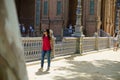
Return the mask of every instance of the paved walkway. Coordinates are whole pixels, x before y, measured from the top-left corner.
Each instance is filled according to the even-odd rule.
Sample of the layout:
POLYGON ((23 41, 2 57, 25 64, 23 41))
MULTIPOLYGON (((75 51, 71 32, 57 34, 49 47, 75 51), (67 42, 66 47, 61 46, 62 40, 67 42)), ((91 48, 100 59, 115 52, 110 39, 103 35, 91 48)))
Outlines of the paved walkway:
POLYGON ((78 55, 70 55, 66 57, 58 58, 54 59, 51 64, 51 70, 48 72, 44 71, 46 70, 46 65, 48 64, 45 64, 43 72, 38 72, 38 70, 40 67, 40 63, 39 61, 34 63, 33 65, 27 64, 27 68, 29 79, 30 80, 120 80, 120 50, 116 51, 118 52, 114 52, 111 50, 104 50, 106 51, 91 52, 86 55, 82 56, 78 55), (92 53, 94 54, 89 54, 92 53))

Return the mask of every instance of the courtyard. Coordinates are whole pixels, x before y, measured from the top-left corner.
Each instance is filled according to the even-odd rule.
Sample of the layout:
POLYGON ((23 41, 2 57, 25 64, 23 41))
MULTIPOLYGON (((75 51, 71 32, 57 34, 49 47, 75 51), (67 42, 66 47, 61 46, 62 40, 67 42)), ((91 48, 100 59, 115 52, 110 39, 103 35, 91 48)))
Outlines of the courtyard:
POLYGON ((112 49, 108 49, 106 50, 91 52, 87 53, 87 55, 80 56, 80 54, 69 55, 67 56, 61 57, 57 57, 52 60, 50 72, 49 70, 47 73, 46 68, 46 62, 45 64, 43 73, 37 70, 40 68, 40 61, 36 61, 31 63, 27 63, 27 68, 29 80, 120 80, 120 50, 116 51, 118 52, 113 52, 113 50, 112 49))

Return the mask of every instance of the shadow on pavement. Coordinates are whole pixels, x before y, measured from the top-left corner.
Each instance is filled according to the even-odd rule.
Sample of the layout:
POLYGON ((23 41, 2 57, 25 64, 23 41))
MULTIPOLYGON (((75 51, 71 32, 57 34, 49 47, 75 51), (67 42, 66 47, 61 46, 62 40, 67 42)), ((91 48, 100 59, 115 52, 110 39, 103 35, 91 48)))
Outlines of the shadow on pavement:
POLYGON ((67 72, 67 74, 61 75, 57 75, 52 79, 57 80, 120 80, 120 62, 116 61, 106 60, 102 60, 86 61, 75 61, 71 60, 74 58, 68 59, 66 57, 66 62, 71 65, 68 67, 65 66, 55 69, 59 71, 63 71, 67 72))
POLYGON ((34 74, 38 75, 42 75, 49 74, 49 72, 47 71, 38 71, 34 74))

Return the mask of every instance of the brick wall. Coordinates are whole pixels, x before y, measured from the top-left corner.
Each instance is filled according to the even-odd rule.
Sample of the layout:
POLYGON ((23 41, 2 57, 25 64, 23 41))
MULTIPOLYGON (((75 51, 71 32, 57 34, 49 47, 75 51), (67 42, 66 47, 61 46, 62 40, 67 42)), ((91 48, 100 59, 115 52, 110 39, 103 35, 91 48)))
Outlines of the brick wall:
POLYGON ((96 25, 97 11, 97 7, 96 3, 97 5, 97 0, 94 0, 94 14, 92 15, 90 15, 90 0, 84 0, 83 3, 83 28, 85 32, 85 35, 88 36, 93 36, 94 32, 96 32, 97 25, 96 25))

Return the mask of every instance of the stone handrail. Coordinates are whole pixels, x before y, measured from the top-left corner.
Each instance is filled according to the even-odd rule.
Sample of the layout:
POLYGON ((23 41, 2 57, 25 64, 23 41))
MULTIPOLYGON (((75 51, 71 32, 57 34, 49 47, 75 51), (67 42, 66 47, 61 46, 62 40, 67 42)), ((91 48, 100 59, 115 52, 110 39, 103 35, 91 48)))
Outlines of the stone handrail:
POLYGON ((42 46, 41 38, 39 37, 35 38, 31 38, 27 37, 29 38, 22 38, 22 44, 24 47, 24 52, 25 60, 27 61, 31 61, 40 59, 41 53, 40 55, 41 51, 41 44, 42 46))
POLYGON ((83 46, 82 50, 83 48, 83 52, 85 52, 92 51, 96 49, 96 38, 94 37, 84 37, 83 40, 82 44, 83 46))
MULTIPOLYGON (((59 56, 71 54, 78 53, 78 51, 82 54, 83 52, 87 52, 92 51, 104 49, 113 47, 113 38, 111 37, 83 37, 79 38, 73 37, 64 37, 62 41, 63 42, 57 43, 56 44, 54 40, 54 45, 53 52, 51 53, 55 54, 52 56, 59 56), (81 45, 78 45, 79 44, 81 45)), ((29 38, 29 37, 27 38, 22 38, 22 44, 24 47, 24 53, 25 59, 27 62, 30 61, 39 60, 41 57, 41 49, 42 45, 41 47, 42 43, 41 38, 39 37, 29 38)))

